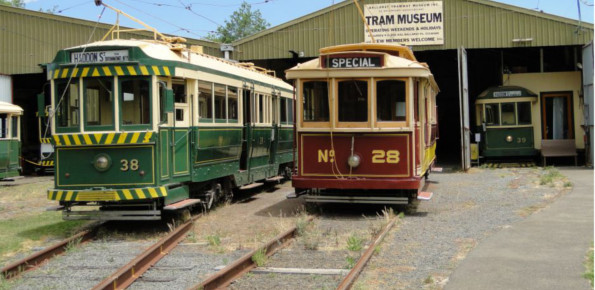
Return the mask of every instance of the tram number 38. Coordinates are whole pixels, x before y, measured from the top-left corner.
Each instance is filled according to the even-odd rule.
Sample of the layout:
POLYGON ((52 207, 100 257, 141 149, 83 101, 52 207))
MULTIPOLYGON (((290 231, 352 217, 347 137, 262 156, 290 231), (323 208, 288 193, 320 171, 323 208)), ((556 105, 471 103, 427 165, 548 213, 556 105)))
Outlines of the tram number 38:
MULTIPOLYGON (((396 164, 400 162, 400 152, 397 150, 372 150, 372 163, 383 163, 396 164)), ((334 162, 335 153, 334 150, 318 150, 318 162, 320 163, 334 162)))
POLYGON ((123 171, 127 171, 131 170, 134 171, 138 170, 139 166, 139 161, 136 159, 126 160, 128 159, 121 159, 120 161, 121 165, 120 170, 123 171))

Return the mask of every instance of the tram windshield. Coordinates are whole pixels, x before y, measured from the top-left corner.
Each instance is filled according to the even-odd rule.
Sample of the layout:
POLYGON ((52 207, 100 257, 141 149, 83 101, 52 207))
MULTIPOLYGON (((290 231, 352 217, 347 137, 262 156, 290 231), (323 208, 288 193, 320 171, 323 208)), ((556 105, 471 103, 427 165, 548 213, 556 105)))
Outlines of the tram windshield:
POLYGON ((368 82, 359 80, 345 80, 338 82, 338 116, 340 122, 368 122, 368 82))
POLYGON ((125 79, 120 81, 120 98, 121 106, 120 104, 122 122, 122 126, 151 125, 150 110, 150 83, 149 79, 125 79))
POLYGON ((405 81, 395 80, 383 80, 377 82, 376 92, 377 90, 377 121, 406 121, 406 98, 405 81))
POLYGON ((310 121, 317 122, 328 122, 329 120, 328 88, 328 83, 325 81, 308 81, 303 83, 303 120, 306 122, 310 121))

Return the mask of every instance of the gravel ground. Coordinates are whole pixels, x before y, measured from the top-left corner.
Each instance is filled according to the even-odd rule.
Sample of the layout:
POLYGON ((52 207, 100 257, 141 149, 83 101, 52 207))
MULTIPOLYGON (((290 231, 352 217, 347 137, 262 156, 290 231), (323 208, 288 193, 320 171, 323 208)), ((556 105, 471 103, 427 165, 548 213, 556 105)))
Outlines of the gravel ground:
POLYGON ((544 172, 542 168, 509 168, 505 169, 473 169, 466 173, 450 173, 434 174, 430 176, 431 183, 429 189, 435 193, 432 201, 420 203, 417 211, 406 216, 385 240, 379 254, 374 256, 353 289, 441 289, 448 280, 450 274, 469 251, 489 235, 518 221, 546 206, 556 198, 568 191, 564 187, 565 179, 560 179, 554 184, 540 185, 540 177, 544 172))

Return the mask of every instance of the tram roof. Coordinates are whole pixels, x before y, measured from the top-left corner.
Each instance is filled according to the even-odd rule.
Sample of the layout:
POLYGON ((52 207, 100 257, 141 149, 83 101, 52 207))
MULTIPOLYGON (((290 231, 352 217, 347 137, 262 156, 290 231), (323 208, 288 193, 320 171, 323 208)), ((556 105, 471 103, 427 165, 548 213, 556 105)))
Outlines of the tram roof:
POLYGON ((168 61, 175 62, 182 67, 208 71, 218 71, 228 75, 230 74, 242 78, 246 78, 263 83, 271 83, 280 88, 287 90, 292 91, 292 86, 275 76, 267 74, 265 70, 248 63, 238 63, 197 52, 192 51, 182 46, 178 46, 154 40, 141 40, 131 39, 127 40, 119 39, 94 42, 89 44, 63 49, 67 51, 77 50, 85 48, 108 47, 138 47, 149 57, 159 61, 168 61))
POLYGON ((20 115, 23 113, 23 109, 19 106, 6 102, 4 102, 0 101, 0 113, 10 113, 20 115))

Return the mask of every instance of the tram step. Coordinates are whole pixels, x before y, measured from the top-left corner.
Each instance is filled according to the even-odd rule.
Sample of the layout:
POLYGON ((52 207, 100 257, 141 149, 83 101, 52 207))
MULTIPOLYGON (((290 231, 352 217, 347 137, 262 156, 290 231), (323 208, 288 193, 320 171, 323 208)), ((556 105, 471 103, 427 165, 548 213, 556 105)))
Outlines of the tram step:
POLYGON ((431 199, 433 196, 433 192, 419 192, 417 196, 417 199, 420 200, 431 200, 431 199))
POLYGON ((443 168, 441 167, 433 167, 432 166, 431 171, 436 172, 442 172, 443 170, 443 168))
POLYGON ((267 177, 266 182, 276 182, 280 181, 285 177, 281 176, 276 176, 268 178, 267 177))
POLYGON ((253 183, 251 184, 250 184, 243 186, 238 189, 242 190, 245 190, 255 188, 263 185, 263 183, 253 183))
POLYGON ((187 199, 169 205, 164 207, 163 210, 176 210, 190 206, 201 202, 201 200, 199 199, 187 199))

